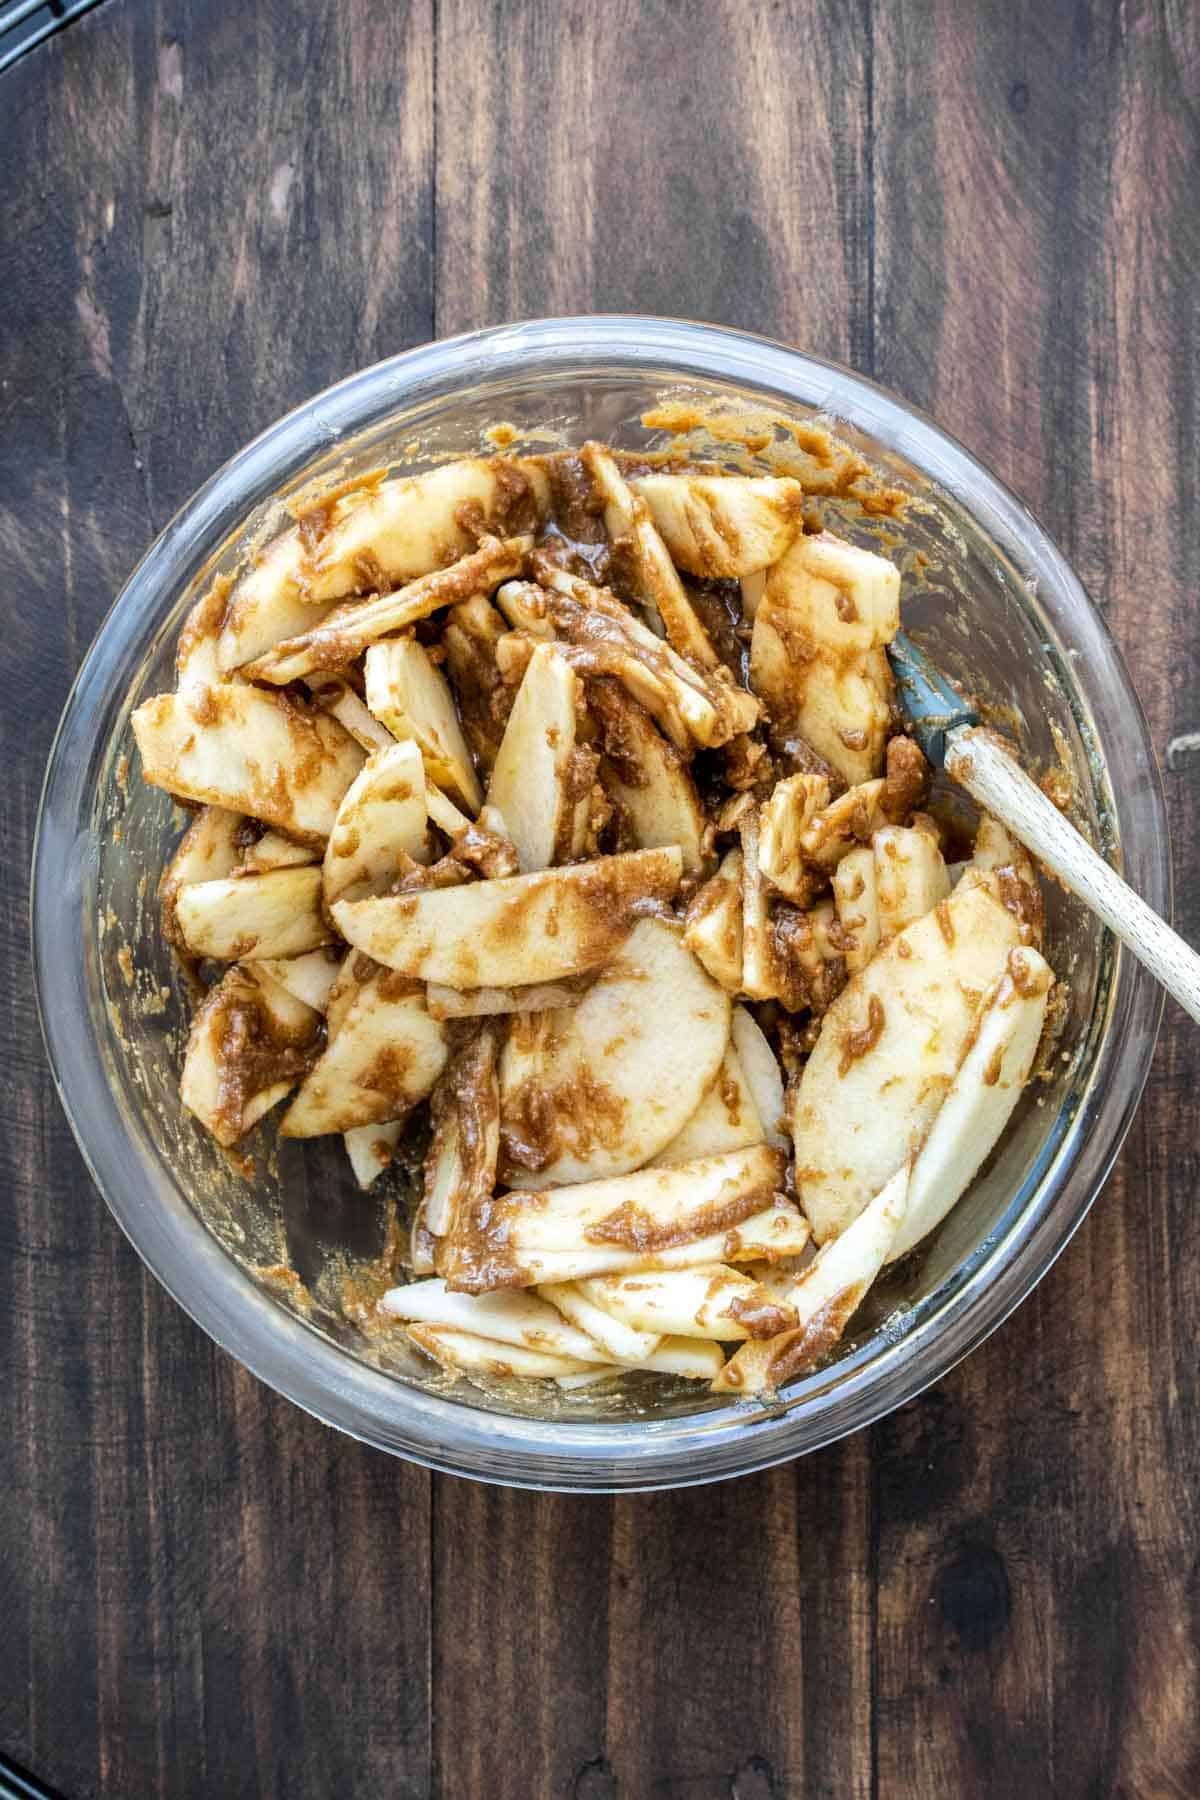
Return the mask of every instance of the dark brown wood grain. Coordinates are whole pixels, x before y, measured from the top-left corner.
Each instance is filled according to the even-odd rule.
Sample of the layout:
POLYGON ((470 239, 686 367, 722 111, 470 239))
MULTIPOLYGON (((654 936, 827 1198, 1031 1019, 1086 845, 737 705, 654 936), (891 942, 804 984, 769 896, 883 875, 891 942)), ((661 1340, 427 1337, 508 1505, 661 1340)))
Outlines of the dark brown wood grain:
POLYGON ((41 771, 68 683, 115 590, 154 532, 227 454, 301 397, 363 363, 434 334, 546 311, 647 310, 701 317, 769 332, 872 373, 933 413, 1026 497, 1077 564, 1125 651, 1165 763, 1183 931, 1200 942, 1195 883, 1200 715, 1200 325, 1200 27, 1181 0, 734 4, 319 0, 109 0, 0 77, 0 611, 4 632, 0 1031, 7 1049, 0 1226, 6 1293, 0 1312, 0 1750, 73 1796, 573 1796, 577 1800, 779 1800, 785 1796, 1192 1796, 1200 1792, 1199 1267, 1195 1254, 1197 1037, 1170 1011, 1145 1102, 1106 1193, 1054 1271, 1008 1324, 943 1383, 870 1432, 796 1465, 723 1488, 614 1500, 499 1492, 427 1475, 333 1435, 263 1388, 212 1346, 145 1274, 92 1190, 45 1073, 28 972, 24 885, 41 771))

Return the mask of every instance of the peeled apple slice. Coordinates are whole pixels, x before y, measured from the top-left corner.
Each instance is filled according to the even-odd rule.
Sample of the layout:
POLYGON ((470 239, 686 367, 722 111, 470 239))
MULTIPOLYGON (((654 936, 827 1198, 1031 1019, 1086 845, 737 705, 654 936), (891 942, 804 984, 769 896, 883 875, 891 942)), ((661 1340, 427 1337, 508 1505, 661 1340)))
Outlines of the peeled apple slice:
POLYGON ((891 680, 883 648, 899 630, 899 570, 888 560, 822 532, 819 536, 800 535, 769 572, 755 615, 751 648, 751 686, 767 702, 778 725, 794 727, 850 783, 859 783, 880 773, 890 717, 891 680))
POLYGON ((575 1282, 544 1285, 539 1291, 541 1296, 558 1310, 566 1320, 590 1337, 615 1363, 640 1363, 656 1349, 660 1341, 658 1332, 636 1330, 588 1297, 581 1286, 575 1282))
POLYGON ((909 1169, 903 1165, 844 1233, 826 1245, 792 1284, 771 1290, 781 1304, 789 1305, 797 1315, 796 1326, 766 1341, 748 1343, 731 1358, 713 1384, 714 1391, 750 1395, 777 1389, 785 1382, 815 1365, 835 1346, 896 1242, 908 1205, 909 1169))
POLYGON ((798 1195, 820 1244, 841 1232, 922 1143, 950 1087, 991 987, 998 981, 1020 939, 1020 924, 1003 904, 986 876, 976 886, 956 888, 936 909, 900 932, 855 976, 824 1015, 820 1035, 797 1086, 791 1114, 798 1195))
POLYGON ((777 561, 794 539, 800 526, 804 495, 800 482, 788 478, 651 474, 633 480, 629 485, 645 503, 675 565, 690 574, 711 579, 740 579, 777 561))
POLYGON ((335 921, 347 941, 391 968, 414 977, 462 989, 549 982, 582 972, 608 959, 631 929, 637 905, 673 895, 682 873, 680 852, 674 847, 628 853, 531 874, 472 883, 462 887, 334 904, 335 921))
POLYGON ((512 1377, 543 1379, 586 1372, 595 1365, 576 1359, 515 1345, 505 1344, 457 1329, 415 1323, 406 1328, 408 1337, 431 1357, 451 1369, 470 1375, 484 1375, 500 1379, 512 1377))
POLYGON ((503 815, 507 834, 516 846, 523 873, 549 868, 560 857, 571 801, 570 778, 576 738, 578 677, 552 644, 535 648, 516 695, 490 777, 487 799, 503 815))
POLYGON ((756 1104, 736 1050, 731 1042, 717 1074, 702 1098, 700 1104, 679 1132, 650 1162, 650 1166, 668 1166, 762 1142, 766 1137, 756 1104))
POLYGON ((398 739, 412 739, 419 747, 429 779, 448 790, 453 798, 474 816, 482 803, 482 793, 449 685, 423 645, 410 636, 371 644, 363 661, 367 707, 398 739))
POLYGON ((950 881, 937 839, 928 831, 897 826, 885 826, 873 834, 872 843, 880 933, 884 941, 938 905, 950 893, 950 881))
POLYGON ((175 917, 185 941, 192 953, 225 961, 256 958, 286 958, 330 942, 334 935, 326 923, 321 908, 321 871, 315 865, 190 884, 180 889, 175 904, 175 917))
POLYGON ((975 1038, 961 1064, 913 1167, 907 1213, 888 1255, 889 1262, 902 1256, 938 1225, 963 1194, 1005 1128, 1031 1072, 1041 1038, 1054 977, 1050 967, 1035 949, 1023 947, 1011 951, 1005 972, 988 997, 975 1038))
POLYGON ((428 1016, 423 994, 382 970, 360 983, 332 1032, 326 1049, 310 1071, 279 1127, 281 1137, 308 1137, 396 1120, 429 1094, 448 1057, 444 1026, 428 1016))
POLYGON ((328 906, 343 898, 359 899, 387 888, 399 873, 405 857, 424 862, 426 854, 426 785, 421 752, 411 738, 372 754, 342 798, 323 861, 323 892, 328 906))
POLYGON ((605 791, 618 804, 640 847, 679 844, 686 871, 696 873, 704 866, 705 821, 695 784, 683 756, 660 732, 645 709, 630 698, 618 683, 607 680, 589 684, 589 707, 599 724, 601 744, 605 752, 599 771, 605 791))
POLYGON ((724 1265, 709 1265, 685 1270, 648 1272, 593 1278, 579 1284, 582 1295, 633 1329, 667 1336, 696 1337, 725 1343, 770 1336, 790 1327, 795 1317, 788 1308, 777 1304, 749 1277, 724 1265))
POLYGON ((261 981, 248 971, 235 967, 210 991, 194 1016, 185 1055, 180 1091, 182 1102, 223 1146, 231 1146, 289 1092, 311 1063, 318 1045, 319 1015, 267 980, 261 981))
POLYGON ((736 848, 727 852, 714 876, 700 888, 689 904, 685 920, 684 942, 714 979, 730 994, 741 992, 743 975, 743 859, 741 850, 736 848))
POLYGON ((265 873, 282 868, 308 866, 319 860, 317 852, 311 847, 295 843, 278 832, 269 831, 245 850, 237 867, 247 873, 265 873))
POLYGON ((785 1091, 779 1063, 763 1031, 747 1007, 740 1005, 734 1007, 731 1022, 731 1039, 763 1129, 766 1141, 778 1148, 788 1150, 791 1143, 783 1128, 785 1113, 785 1091))
POLYGON ((357 1182, 360 1188, 366 1191, 389 1164, 403 1128, 403 1120, 394 1120, 389 1122, 352 1128, 343 1134, 343 1141, 357 1182))
POLYGON ((604 1363, 610 1360, 608 1352, 591 1337, 567 1321, 553 1305, 529 1292, 512 1290, 476 1295, 455 1292, 437 1278, 392 1288, 383 1296, 379 1307, 394 1318, 471 1332, 492 1342, 576 1358, 587 1363, 604 1363))
POLYGON ((729 1040, 730 1002, 685 946, 676 926, 650 917, 637 922, 621 950, 602 971, 576 1008, 541 1016, 547 1025, 532 1069, 506 1053, 501 1065, 502 1115, 508 1142, 510 1125, 522 1142, 534 1138, 546 1151, 545 1160, 519 1177, 529 1189, 602 1179, 641 1167, 675 1138, 696 1111, 721 1066, 729 1040))
POLYGON ((320 710, 307 710, 285 696, 268 693, 247 684, 231 683, 158 696, 140 705, 131 720, 145 779, 181 798, 216 805, 251 815, 299 840, 324 847, 340 801, 363 763, 363 752, 338 722, 320 710))
POLYGON ((500 1266, 496 1278, 518 1284, 575 1282, 602 1274, 694 1267, 718 1262, 738 1264, 786 1261, 801 1254, 810 1245, 810 1228, 794 1204, 777 1195, 769 1205, 734 1226, 649 1252, 612 1245, 589 1245, 571 1250, 525 1250, 510 1264, 500 1266))
POLYGON ((320 1013, 325 1013, 331 990, 338 978, 341 961, 340 948, 336 953, 330 948, 322 948, 293 957, 252 961, 247 966, 251 974, 261 971, 298 1000, 320 1013))

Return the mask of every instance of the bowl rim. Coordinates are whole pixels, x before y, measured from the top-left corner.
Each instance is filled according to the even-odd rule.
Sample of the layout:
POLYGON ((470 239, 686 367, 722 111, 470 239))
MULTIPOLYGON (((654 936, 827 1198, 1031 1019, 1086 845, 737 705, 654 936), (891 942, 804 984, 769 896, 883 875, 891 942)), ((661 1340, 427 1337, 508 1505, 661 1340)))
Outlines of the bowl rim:
MULTIPOLYGON (((876 1338, 798 1385, 779 1408, 743 1403, 689 1417, 614 1423, 543 1420, 473 1408, 369 1366, 269 1298, 218 1243, 177 1188, 158 1181, 134 1182, 123 1143, 129 1123, 103 1075, 82 932, 79 955, 66 956, 39 893, 72 894, 94 849, 87 830, 63 831, 61 821, 82 818, 88 758, 98 750, 92 723, 104 706, 121 627, 146 613, 161 624, 162 597, 180 592, 176 560, 227 535, 231 487, 241 491, 235 521, 341 437, 364 426, 363 400, 383 393, 397 412, 427 383, 492 377, 539 357, 562 364, 648 365, 679 383, 740 382, 873 434, 939 484, 1020 569, 1033 560, 1042 579, 1035 601, 1022 580, 1018 597, 1049 624, 1052 659, 1067 619, 1090 688, 1119 710, 1147 763, 1145 838, 1126 838, 1118 794, 1108 796, 1127 872, 1152 906, 1170 917, 1171 870, 1161 781, 1147 724, 1117 647, 1077 575, 1031 512, 976 458, 921 412, 868 378, 757 334, 681 320, 618 313, 514 322, 417 346, 349 376, 294 408, 225 462, 175 514, 137 564, 109 609, 73 682, 51 747, 34 832, 30 902, 36 1001, 54 1084, 87 1168, 117 1221, 151 1272, 198 1325, 257 1376, 311 1414, 372 1445, 441 1471, 519 1487, 610 1492, 694 1485, 769 1468, 875 1422, 937 1381, 1002 1323, 1043 1277, 1088 1212, 1124 1140, 1148 1076, 1163 1002, 1153 978, 1110 939, 1109 986, 1098 997, 1097 1047, 1081 1091, 1064 1111, 1019 1193, 1029 1197, 1006 1230, 998 1224, 961 1266, 953 1293, 910 1331, 868 1357, 876 1338), (1118 1091, 1101 1092, 1128 1040, 1118 1091), (94 1035, 81 1043, 80 1019, 94 1035)), ((1107 736, 1099 717, 1085 720, 1100 747, 1107 736)), ((1080 689, 1078 666, 1063 686, 1069 697, 1080 689)))

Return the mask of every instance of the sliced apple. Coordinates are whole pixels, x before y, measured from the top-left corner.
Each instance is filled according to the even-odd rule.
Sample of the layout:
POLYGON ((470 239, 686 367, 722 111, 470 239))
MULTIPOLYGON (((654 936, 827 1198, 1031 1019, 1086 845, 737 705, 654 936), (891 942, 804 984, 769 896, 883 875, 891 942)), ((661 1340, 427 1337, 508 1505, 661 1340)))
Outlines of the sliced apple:
POLYGON ((729 1040, 730 1002, 684 945, 679 928, 658 918, 642 918, 575 1008, 540 1016, 546 1023, 533 1072, 507 1050, 501 1065, 502 1120, 510 1163, 520 1154, 522 1185, 530 1188, 601 1179, 640 1167, 673 1140, 694 1113, 721 1066, 729 1040))
POLYGON ((819 1243, 839 1234, 921 1144, 950 1086, 989 993, 1019 941, 1019 925, 983 876, 975 887, 960 885, 932 912, 908 926, 877 952, 866 969, 855 975, 824 1016, 819 1037, 795 1091, 791 1110, 798 1195, 819 1243))
POLYGON ((777 726, 797 729, 827 762, 853 785, 880 774, 889 723, 892 685, 884 650, 899 626, 899 571, 888 560, 825 534, 798 537, 769 572, 754 620, 751 654, 751 687, 766 701, 777 726))
POLYGON ((759 858, 763 875, 774 889, 803 907, 811 902, 815 885, 813 871, 804 851, 805 834, 815 818, 830 802, 829 783, 822 775, 799 773, 778 782, 761 810, 759 858))
POLYGON ((574 983, 567 981, 520 987, 492 987, 461 991, 431 981, 427 987, 427 1001, 431 1016, 442 1019, 467 1019, 505 1014, 553 1011, 578 1005, 587 990, 587 977, 574 983))
POLYGON ((423 1200, 427 1230, 439 1242, 434 1257, 440 1274, 453 1272, 464 1243, 471 1244, 495 1186, 500 1141, 497 1066, 499 1039, 497 1029, 489 1023, 478 1028, 445 1067, 433 1092, 431 1108, 433 1136, 425 1167, 423 1200))
POLYGON ((844 1232, 825 1245, 808 1267, 777 1295, 777 1303, 792 1307, 797 1317, 797 1325, 764 1342, 752 1342, 736 1352, 713 1383, 714 1391, 750 1395, 775 1390, 824 1359, 836 1345, 890 1252, 903 1225, 908 1203, 909 1170, 904 1164, 844 1232))
POLYGON ((450 608, 442 633, 441 645, 445 655, 445 668, 455 695, 464 734, 480 770, 490 775, 502 737, 513 695, 499 664, 498 646, 507 634, 504 619, 486 593, 480 593, 450 608))
POLYGON ((739 579, 776 562, 793 541, 800 527, 805 492, 799 482, 791 478, 650 474, 634 479, 629 485, 647 505, 654 523, 675 565, 690 574, 711 579, 739 579))
POLYGON ((672 1271, 649 1271, 593 1278, 579 1283, 579 1290, 586 1298, 634 1330, 672 1336, 730 1342, 772 1337, 796 1324, 796 1313, 776 1302, 749 1277, 732 1268, 719 1264, 672 1271))
POLYGON ((371 755, 342 799, 326 851, 322 870, 324 896, 327 906, 344 899, 362 899, 388 888, 405 865, 405 859, 422 860, 426 852, 426 787, 421 751, 410 738, 371 755))
POLYGON ((255 960, 248 965, 250 973, 262 973, 281 986, 296 999, 322 1014, 326 1012, 329 996, 338 978, 341 962, 341 950, 329 946, 288 958, 255 960))
POLYGON ((742 851, 736 847, 726 853, 715 875, 697 891, 688 907, 685 919, 684 942, 714 979, 730 994, 741 992, 743 972, 742 851))
POLYGON ((498 1278, 517 1284, 573 1282, 599 1275, 649 1269, 686 1268, 719 1262, 735 1264, 783 1263, 800 1255, 810 1245, 811 1229, 794 1203, 777 1194, 769 1205, 735 1226, 651 1252, 585 1244, 575 1250, 524 1250, 518 1259, 498 1270, 498 1278))
POLYGON ((670 1166, 764 1141, 766 1136, 754 1098, 735 1048, 730 1042, 716 1076, 704 1094, 697 1108, 674 1138, 648 1162, 647 1166, 670 1166))
POLYGON ((387 595, 337 606, 315 626, 280 642, 244 667, 246 676, 280 686, 330 669, 337 670, 358 659, 372 643, 403 630, 436 611, 489 589, 518 573, 533 543, 529 537, 504 540, 486 539, 478 549, 451 566, 423 576, 387 595))
POLYGON ((283 992, 274 984, 259 980, 246 970, 234 968, 209 992, 194 1016, 185 1055, 180 1090, 182 1103, 224 1147, 231 1146, 290 1091, 312 1063, 319 1046, 320 1016, 283 992))
POLYGON ((682 859, 676 848, 632 852, 538 873, 475 883, 463 888, 339 903, 332 910, 345 939, 389 967, 420 979, 465 989, 552 981, 584 972, 609 958, 631 929, 639 903, 671 897, 681 877, 682 859))
POLYGON ((313 846, 296 843, 279 832, 269 830, 244 850, 237 871, 247 873, 266 873, 283 868, 309 866, 321 860, 313 846))
POLYGON ((834 869, 832 877, 833 896, 847 970, 852 975, 866 967, 879 947, 882 938, 881 911, 876 881, 877 871, 873 849, 868 845, 859 845, 847 853, 834 869))
POLYGON ((494 1200, 487 1229, 487 1250, 481 1252, 473 1283, 462 1281, 461 1286, 524 1285, 519 1265, 532 1252, 586 1248, 632 1250, 650 1259, 658 1252, 732 1228, 761 1210, 782 1179, 782 1154, 763 1144, 667 1169, 648 1170, 534 1193, 529 1190, 511 1192, 494 1200))
POLYGON ((571 1357, 591 1364, 610 1361, 608 1352, 585 1332, 569 1322, 554 1305, 528 1291, 510 1290, 478 1295, 465 1294, 449 1288, 442 1279, 434 1279, 392 1288, 380 1300, 381 1311, 402 1320, 467 1331, 497 1343, 571 1357))
POLYGON ((523 873, 550 868, 567 848, 563 836, 570 833, 570 780, 576 737, 578 682, 575 673, 553 645, 543 643, 534 651, 517 692, 489 782, 488 799, 503 815, 507 832, 517 849, 523 873))
POLYGON ((136 709, 131 720, 145 780, 183 799, 213 804, 252 816, 298 840, 322 846, 332 827, 337 806, 362 764, 364 755, 347 732, 324 712, 304 708, 287 697, 266 693, 249 685, 234 683, 157 696, 136 709))
POLYGON ((591 441, 581 450, 581 458, 603 502, 605 527, 618 556, 627 564, 634 597, 662 622, 666 637, 675 650, 701 669, 716 669, 720 661, 690 600, 646 504, 631 489, 606 447, 591 441))
POLYGON ((428 778, 448 790, 454 800, 475 816, 482 802, 482 793, 448 683, 423 645, 408 636, 371 644, 363 660, 367 706, 397 739, 412 739, 420 749, 428 778))
POLYGON ((868 843, 876 831, 887 823, 883 807, 885 783, 882 777, 853 786, 813 816, 801 835, 800 850, 804 858, 826 872, 832 871, 855 846, 868 843))
POLYGON ((549 1302, 566 1320, 588 1336, 616 1363, 640 1363, 659 1346, 659 1333, 635 1330, 589 1298, 577 1283, 547 1284, 538 1290, 542 1298, 549 1302))
POLYGON ((299 580, 304 551, 298 532, 292 529, 274 539, 238 583, 231 596, 214 656, 222 675, 270 651, 277 643, 319 624, 332 610, 332 602, 314 605, 299 580))
POLYGON ((604 755, 599 770, 605 791, 617 803, 639 847, 653 847, 676 844, 680 847, 687 873, 697 873, 704 867, 706 842, 705 820, 694 781, 679 750, 663 736, 645 709, 615 680, 601 678, 588 683, 588 708, 597 725, 604 755))
POLYGON ((321 869, 313 866, 282 869, 259 875, 244 875, 187 885, 178 891, 174 912, 184 940, 193 954, 228 961, 292 956, 330 942, 334 935, 321 912, 321 869))
POLYGON ((238 865, 242 852, 240 837, 245 821, 242 814, 216 806, 206 806, 197 815, 181 839, 161 878, 158 891, 164 937, 177 950, 188 951, 175 916, 175 903, 183 886, 231 875, 238 865))
POLYGON ((390 1164, 403 1128, 403 1120, 394 1120, 388 1122, 355 1127, 343 1133, 343 1140, 356 1181, 361 1189, 368 1190, 379 1176, 390 1164))
POLYGON ((389 747, 395 740, 392 733, 371 713, 357 693, 340 678, 315 675, 307 684, 314 694, 318 705, 337 719, 367 754, 389 747))
POLYGON ((279 1127, 281 1137, 310 1137, 399 1119, 429 1094, 448 1057, 444 1025, 430 1018, 421 993, 383 969, 358 982, 346 1007, 331 1026, 328 1047, 310 1071, 279 1127))
POLYGON ((548 615, 546 590, 534 583, 516 580, 502 584, 497 590, 495 597, 497 607, 511 628, 536 639, 554 640, 555 628, 548 615))
POLYGON ((413 1343, 446 1368, 472 1376, 481 1375, 498 1379, 514 1378, 545 1379, 586 1372, 594 1365, 577 1358, 567 1357, 518 1345, 502 1343, 460 1330, 442 1326, 414 1324, 407 1327, 407 1335, 413 1343))
POLYGON ((734 1007, 731 1020, 731 1038, 767 1142, 782 1150, 790 1151, 790 1139, 784 1130, 785 1108, 785 1091, 779 1063, 763 1031, 747 1007, 739 1005, 734 1007))
POLYGON ((938 1225, 964 1193, 1005 1128, 1031 1072, 1045 1024, 1049 997, 1054 984, 1053 970, 1033 947, 1020 947, 1010 951, 1007 968, 985 1002, 976 1035, 960 1065, 913 1166, 907 1214, 888 1253, 889 1262, 904 1255, 938 1225))
POLYGON ((661 1339, 656 1349, 638 1364, 638 1368, 651 1372, 668 1374, 699 1380, 713 1380, 724 1364, 724 1353, 719 1344, 701 1339, 671 1337, 661 1339))
POLYGON ((938 905, 950 893, 950 882, 937 838, 929 831, 890 824, 873 833, 872 842, 880 935, 884 941, 938 905))
POLYGON ((230 583, 227 578, 219 577, 190 610, 181 630, 176 653, 176 685, 179 690, 214 685, 224 678, 218 659, 218 647, 227 607, 230 583))

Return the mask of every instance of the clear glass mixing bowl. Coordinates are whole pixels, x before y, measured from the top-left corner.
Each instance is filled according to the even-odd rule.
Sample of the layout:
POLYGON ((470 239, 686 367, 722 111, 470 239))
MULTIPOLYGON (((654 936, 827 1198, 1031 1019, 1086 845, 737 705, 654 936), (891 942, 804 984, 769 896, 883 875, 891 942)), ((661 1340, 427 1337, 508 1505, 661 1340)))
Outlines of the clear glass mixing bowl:
POLYGON ((32 906, 36 978, 46 1041, 63 1104, 99 1189, 148 1266, 198 1323, 256 1374, 319 1417, 380 1447, 446 1470, 519 1485, 602 1490, 681 1485, 748 1472, 813 1449, 878 1418, 934 1381, 1008 1315, 1047 1270, 1098 1193, 1129 1125, 1148 1071, 1161 1005, 1155 984, 1064 894, 1050 896, 1050 956, 1069 983, 1069 1004, 1048 1080, 1035 1084, 980 1178, 940 1231, 875 1295, 837 1361, 791 1386, 776 1404, 732 1403, 642 1378, 604 1402, 456 1385, 400 1346, 360 1334, 335 1275, 380 1248, 386 1201, 357 1192, 339 1145, 275 1150, 270 1120, 260 1133, 257 1177, 248 1183, 181 1110, 176 1087, 188 1006, 158 932, 154 883, 181 821, 169 800, 139 780, 128 718, 141 699, 172 686, 175 635, 200 586, 281 521, 281 499, 319 477, 476 450, 496 421, 634 447, 662 441, 639 422, 645 409, 666 399, 760 405, 800 422, 826 418, 883 476, 919 500, 899 530, 915 593, 904 609, 942 665, 1000 703, 1034 764, 1064 759, 1074 775, 1080 818, 1154 908, 1170 909, 1169 859, 1162 800, 1145 722, 1117 652, 1078 580, 1035 519, 986 469, 913 409, 849 372, 750 335, 653 317, 597 317, 524 323, 426 346, 357 374, 296 410, 232 459, 170 523, 126 583, 78 675, 50 757, 35 849, 32 906))

